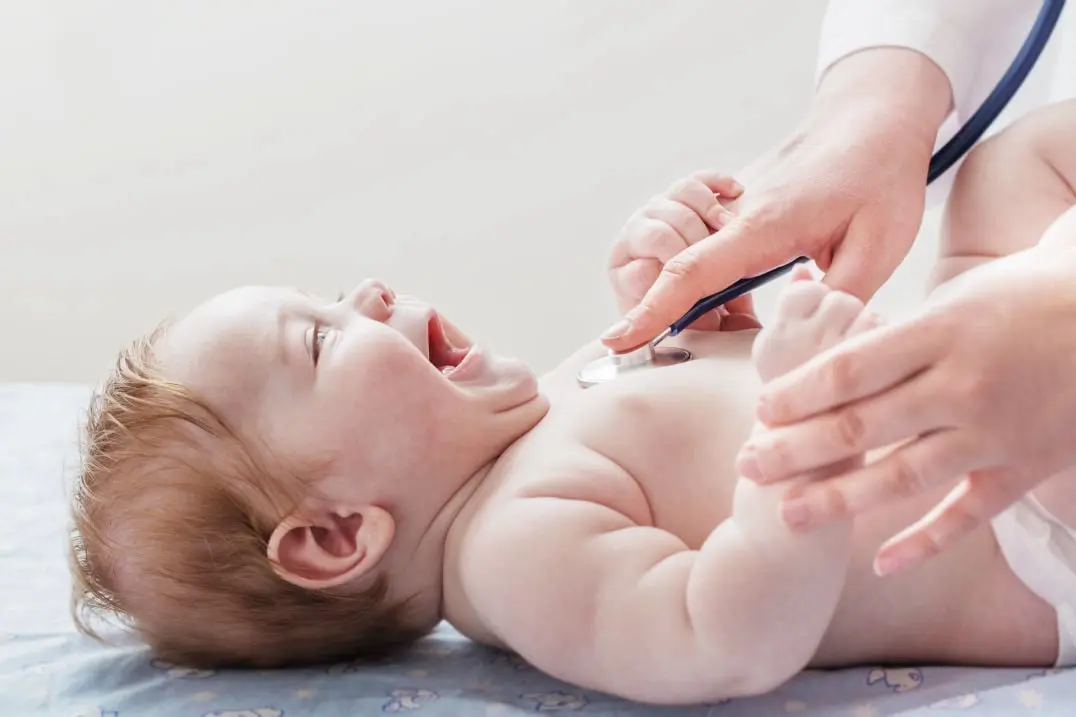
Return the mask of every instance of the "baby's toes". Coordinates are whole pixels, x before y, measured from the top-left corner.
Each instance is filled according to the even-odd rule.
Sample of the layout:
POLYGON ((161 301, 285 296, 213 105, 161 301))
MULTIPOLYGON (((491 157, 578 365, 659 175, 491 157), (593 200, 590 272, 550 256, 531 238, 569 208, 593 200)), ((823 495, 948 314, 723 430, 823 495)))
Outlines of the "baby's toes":
POLYGON ((790 283, 783 289, 778 298, 776 308, 776 320, 778 324, 786 324, 804 321, 812 317, 819 308, 827 294, 831 293, 830 288, 821 282, 800 280, 790 283))
POLYGON ((843 339, 859 318, 866 313, 863 303, 857 298, 849 294, 839 291, 831 291, 823 297, 817 310, 811 318, 811 323, 815 324, 815 335, 818 341, 817 350, 823 351, 835 345, 843 339))
POLYGON ((768 381, 796 367, 817 353, 817 332, 814 317, 832 289, 818 281, 797 280, 787 285, 780 294, 775 309, 775 320, 758 335, 753 347, 752 356, 759 374, 764 381, 768 381))
POLYGON ((848 338, 861 334, 881 326, 885 323, 885 319, 867 308, 864 308, 845 333, 845 337, 848 338))

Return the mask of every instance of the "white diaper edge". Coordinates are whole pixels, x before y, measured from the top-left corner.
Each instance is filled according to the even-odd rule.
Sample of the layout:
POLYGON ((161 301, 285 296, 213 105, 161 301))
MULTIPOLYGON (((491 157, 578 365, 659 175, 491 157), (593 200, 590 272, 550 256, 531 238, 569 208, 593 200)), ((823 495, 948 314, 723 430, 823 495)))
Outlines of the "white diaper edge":
POLYGON ((1010 569, 1025 586, 1054 609, 1057 623, 1058 643, 1054 668, 1076 666, 1076 567, 1067 563, 1052 549, 1053 543, 1051 532, 1056 529, 1064 530, 1076 540, 1076 533, 1050 513, 1034 496, 1028 494, 991 520, 991 527, 1000 550, 1010 569))

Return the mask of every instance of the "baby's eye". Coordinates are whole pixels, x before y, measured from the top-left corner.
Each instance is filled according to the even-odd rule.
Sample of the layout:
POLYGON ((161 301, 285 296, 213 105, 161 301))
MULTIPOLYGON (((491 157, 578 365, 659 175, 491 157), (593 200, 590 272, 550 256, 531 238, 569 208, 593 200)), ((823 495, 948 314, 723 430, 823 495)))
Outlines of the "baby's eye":
POLYGON ((314 364, 317 365, 320 354, 322 345, 327 333, 326 329, 319 328, 315 328, 312 344, 312 355, 314 364))

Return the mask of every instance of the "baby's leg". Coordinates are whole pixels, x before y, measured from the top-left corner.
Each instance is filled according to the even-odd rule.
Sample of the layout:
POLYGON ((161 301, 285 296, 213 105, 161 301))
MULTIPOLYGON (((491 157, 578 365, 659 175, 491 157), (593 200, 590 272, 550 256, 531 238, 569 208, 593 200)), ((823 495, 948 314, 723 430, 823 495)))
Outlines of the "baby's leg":
MULTIPOLYGON (((754 629, 766 645, 760 651, 769 664, 783 666, 784 670, 809 664, 830 624, 845 583, 852 547, 852 518, 835 520, 808 532, 793 532, 778 513, 783 495, 795 485, 849 470, 861 463, 861 457, 795 479, 772 485, 759 485, 742 477, 736 486, 732 519, 741 534, 752 546, 758 572, 750 577, 759 584, 750 589, 755 596, 743 629, 754 629)), ((767 382, 806 362, 809 358, 876 324, 876 320, 857 299, 811 279, 807 270, 796 270, 793 283, 779 297, 775 320, 761 332, 754 343, 753 356, 760 377, 767 382)), ((752 440, 766 441, 765 431, 757 425, 752 440)))
POLYGON ((944 214, 941 253, 932 284, 933 288, 978 265, 1035 246, 1049 225, 1076 203, 1076 99, 1038 109, 982 143, 970 152, 956 179, 944 214))

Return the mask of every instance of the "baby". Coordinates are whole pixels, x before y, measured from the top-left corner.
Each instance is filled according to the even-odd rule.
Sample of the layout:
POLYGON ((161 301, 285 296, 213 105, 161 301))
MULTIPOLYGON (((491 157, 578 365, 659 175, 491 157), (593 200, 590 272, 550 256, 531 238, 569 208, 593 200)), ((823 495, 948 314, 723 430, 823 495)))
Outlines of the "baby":
MULTIPOLYGON (((73 548, 80 627, 90 630, 84 611, 120 614, 165 658, 194 666, 281 666, 377 655, 408 644, 444 619, 475 641, 515 651, 540 670, 577 685, 651 703, 690 703, 763 693, 808 667, 894 662, 1045 666, 1063 661, 1056 609, 1016 577, 988 526, 922 567, 881 580, 871 569, 875 549, 937 502, 949 487, 802 535, 786 529, 776 507, 788 485, 763 487, 737 477, 734 456, 753 428, 759 386, 876 322, 856 298, 826 288, 801 270, 782 293, 773 323, 761 331, 687 332, 666 342, 689 349, 697 359, 582 390, 574 378, 581 365, 605 353, 598 343, 587 345, 539 380, 524 364, 474 345, 432 306, 371 280, 335 301, 284 288, 241 288, 216 297, 125 351, 91 408, 84 469, 75 494, 73 548)), ((948 217, 943 279, 1031 244, 1073 200, 1074 144, 1045 141, 1072 122, 1072 104, 1036 115, 979 147, 961 173, 948 217), (997 232, 1006 216, 1036 214, 1038 218, 997 232), (989 171, 998 160, 1017 164, 989 171)), ((709 202, 692 209, 710 227, 720 212, 711 186, 709 202)), ((848 467, 835 465, 802 481, 848 467)))

